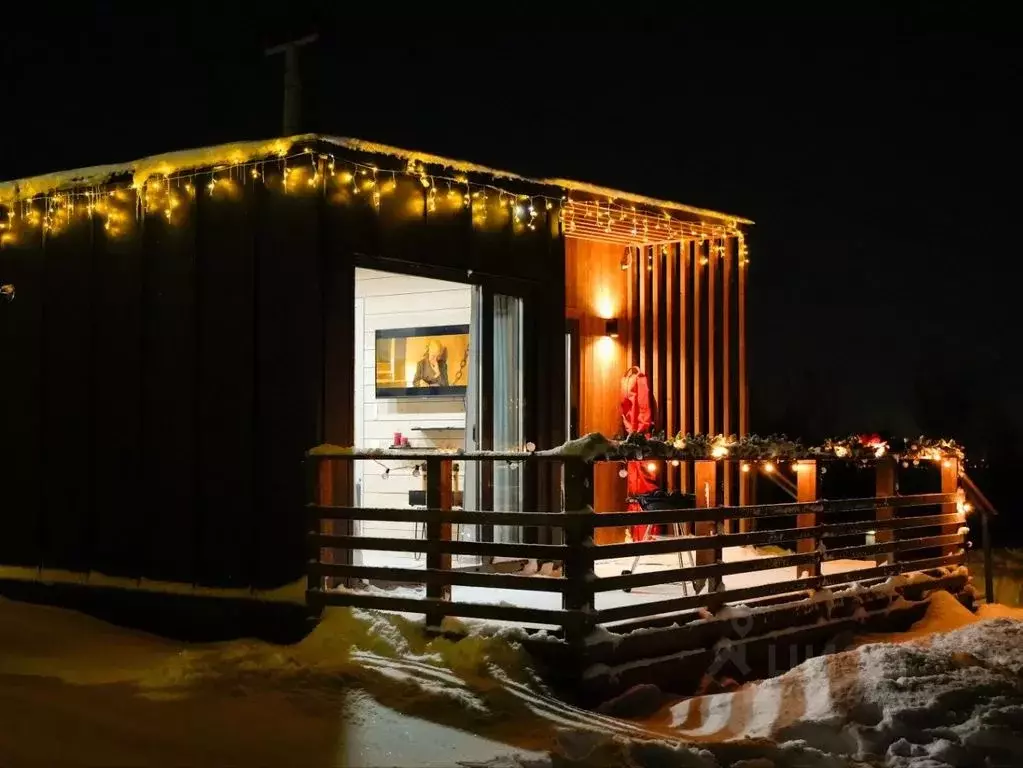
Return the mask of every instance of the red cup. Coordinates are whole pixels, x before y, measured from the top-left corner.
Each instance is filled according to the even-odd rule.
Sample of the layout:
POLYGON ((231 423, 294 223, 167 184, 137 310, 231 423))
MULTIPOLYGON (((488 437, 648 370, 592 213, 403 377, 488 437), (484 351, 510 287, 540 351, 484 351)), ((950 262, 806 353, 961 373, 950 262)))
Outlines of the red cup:
POLYGON ((397 446, 403 446, 403 438, 401 432, 395 432, 393 436, 393 441, 392 445, 397 446))

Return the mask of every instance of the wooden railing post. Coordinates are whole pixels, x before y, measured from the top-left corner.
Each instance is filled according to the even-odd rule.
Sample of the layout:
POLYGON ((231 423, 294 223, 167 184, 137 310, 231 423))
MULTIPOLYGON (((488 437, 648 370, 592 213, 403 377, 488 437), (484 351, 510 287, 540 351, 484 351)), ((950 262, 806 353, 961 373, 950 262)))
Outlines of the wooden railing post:
MULTIPOLYGON (((958 460, 951 458, 945 458, 941 464, 941 494, 956 494, 959 487, 959 471, 958 460)), ((947 515, 958 514, 958 503, 954 501, 942 505, 941 513, 947 515)), ((942 535, 953 535, 958 532, 959 524, 943 525, 941 531, 942 535)), ((941 555, 953 555, 957 549, 956 545, 947 545, 942 548, 941 555)))
MULTIPOLYGON (((429 458, 426 462, 426 505, 429 510, 441 510, 440 516, 430 518, 426 525, 426 566, 428 570, 451 570, 451 553, 439 550, 438 542, 451 540, 451 523, 443 520, 442 514, 452 508, 452 463, 450 459, 443 458, 429 458)), ((426 588, 427 598, 449 601, 451 597, 451 588, 449 584, 433 583, 428 582, 426 588)), ((439 626, 444 616, 443 612, 434 610, 426 613, 426 626, 439 626)))
MULTIPOLYGON (((311 514, 306 517, 307 543, 307 594, 320 592, 323 588, 324 582, 315 570, 321 561, 321 549, 312 536, 320 533, 322 529, 321 520, 318 514, 311 514)), ((306 489, 306 501, 310 504, 320 504, 319 478, 320 462, 306 456, 305 465, 306 489)))
POLYGON ((981 510, 982 524, 982 542, 984 563, 985 583, 985 601, 990 604, 996 602, 994 582, 994 570, 989 520, 990 514, 986 507, 981 510))
MULTIPOLYGON (((323 506, 329 506, 334 504, 334 485, 335 475, 333 459, 325 458, 317 462, 316 494, 315 499, 317 504, 323 506)), ((321 548, 318 552, 320 562, 331 564, 338 562, 337 552, 332 548, 321 548)), ((316 528, 320 533, 331 535, 335 533, 335 525, 333 520, 320 520, 316 528)), ((337 580, 333 577, 324 577, 322 584, 323 588, 330 589, 337 586, 337 580)), ((339 560, 343 563, 351 563, 351 552, 346 552, 339 560)))
MULTIPOLYGON (((897 466, 895 460, 889 457, 879 461, 876 466, 876 479, 875 492, 877 497, 882 498, 892 497, 896 495, 896 488, 897 466)), ((879 544, 894 542, 894 530, 889 528, 875 529, 874 543, 879 544)), ((887 521, 894 518, 894 509, 889 506, 881 506, 876 511, 876 521, 887 521)), ((876 557, 876 562, 878 566, 896 562, 896 553, 890 552, 888 553, 879 553, 876 557)))
MULTIPOLYGON (((815 460, 804 460, 796 462, 797 486, 797 502, 817 502, 817 465, 815 460)), ((818 542, 817 538, 800 538, 797 542, 797 552, 801 554, 817 552, 818 542)), ((814 511, 797 515, 797 528, 811 528, 817 526, 817 515, 814 511)), ((815 577, 820 575, 820 558, 816 562, 798 567, 799 576, 815 577)))
MULTIPOLYGON (((695 467, 694 471, 696 503, 696 508, 709 508, 718 506, 718 460, 701 460, 694 462, 695 467)), ((695 562, 696 566, 718 564, 723 561, 723 553, 721 547, 710 550, 699 550, 695 552, 695 562)), ((696 536, 716 536, 718 526, 716 521, 699 521, 694 523, 694 531, 696 536)), ((712 594, 719 590, 721 580, 717 577, 709 579, 708 593, 712 594)), ((693 583, 697 593, 704 586, 699 580, 693 583)))
POLYGON ((564 532, 567 548, 564 564, 564 577, 567 583, 562 596, 563 610, 572 611, 573 615, 563 628, 566 642, 580 649, 584 648, 584 639, 593 630, 594 604, 594 573, 593 476, 594 464, 575 459, 564 462, 565 514, 572 517, 571 521, 566 521, 564 532))

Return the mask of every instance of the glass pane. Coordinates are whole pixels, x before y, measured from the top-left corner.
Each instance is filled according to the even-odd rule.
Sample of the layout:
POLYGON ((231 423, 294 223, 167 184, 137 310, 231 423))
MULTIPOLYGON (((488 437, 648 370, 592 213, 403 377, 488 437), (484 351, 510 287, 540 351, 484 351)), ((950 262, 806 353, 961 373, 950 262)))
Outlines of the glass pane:
MULTIPOLYGON (((522 424, 522 301, 517 297, 494 295, 493 348, 494 372, 493 413, 493 450, 498 451, 520 451, 523 445, 522 424)), ((495 511, 521 511, 523 491, 522 471, 520 463, 495 462, 493 473, 493 506, 495 511)), ((521 529, 516 526, 494 526, 494 540, 500 542, 521 542, 521 529)))

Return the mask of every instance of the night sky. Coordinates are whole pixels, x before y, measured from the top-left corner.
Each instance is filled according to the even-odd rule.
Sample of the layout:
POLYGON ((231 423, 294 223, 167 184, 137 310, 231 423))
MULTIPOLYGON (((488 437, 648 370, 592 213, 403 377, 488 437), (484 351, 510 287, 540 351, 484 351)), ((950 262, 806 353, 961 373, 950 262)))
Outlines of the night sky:
POLYGON ((282 61, 265 59, 263 47, 317 30, 322 40, 304 56, 306 128, 429 151, 536 175, 571 177, 748 216, 757 222, 750 235, 753 428, 811 438, 865 431, 957 437, 977 456, 1015 465, 1023 420, 1017 376, 1016 185, 1021 163, 1014 104, 1020 92, 1020 56, 1000 38, 1010 20, 939 12, 810 18, 796 14, 736 18, 632 17, 625 10, 543 14, 542 4, 476 6, 447 20, 394 10, 387 18, 311 12, 286 18, 228 3, 197 12, 177 3, 142 16, 135 6, 96 3, 93 8, 23 19, 0 29, 0 103, 3 116, 0 178, 129 159, 166 150, 280 134, 282 61))

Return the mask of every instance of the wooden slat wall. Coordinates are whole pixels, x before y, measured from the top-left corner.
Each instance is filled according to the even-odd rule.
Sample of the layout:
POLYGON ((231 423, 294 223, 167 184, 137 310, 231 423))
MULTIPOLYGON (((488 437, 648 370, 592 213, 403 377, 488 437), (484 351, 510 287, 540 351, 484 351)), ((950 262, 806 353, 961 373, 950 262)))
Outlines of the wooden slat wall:
MULTIPOLYGON (((745 285, 740 250, 734 238, 626 248, 610 244, 571 239, 566 241, 566 303, 568 315, 580 321, 580 434, 596 430, 612 436, 621 431, 618 406, 620 378, 629 365, 637 365, 648 374, 655 407, 655 430, 671 437, 678 433, 715 432, 742 433, 748 424, 745 395, 745 285), (604 337, 604 321, 616 316, 623 337, 615 340, 604 337)), ((625 488, 616 466, 600 466, 595 483, 594 503, 596 511, 624 510, 625 488)), ((687 491, 693 489, 693 466, 664 467, 665 487, 687 491)), ((735 466, 727 463, 719 477, 724 503, 734 504, 735 488, 743 485, 735 466)), ((622 529, 598 529, 602 544, 621 540, 622 529)))
MULTIPOLYGON (((629 319, 621 325, 632 330, 625 357, 648 373, 656 408, 655 432, 664 432, 669 438, 678 433, 708 433, 743 434, 749 429, 745 390, 745 283, 738 244, 735 238, 685 241, 664 246, 645 246, 632 249, 633 256, 623 288, 629 319)), ((693 466, 665 467, 665 486, 690 490, 693 486, 693 466)), ((734 504, 736 488, 743 484, 735 466, 727 461, 720 479, 724 503, 734 504)), ((582 269, 578 273, 581 278, 588 278, 590 270, 582 269)))

